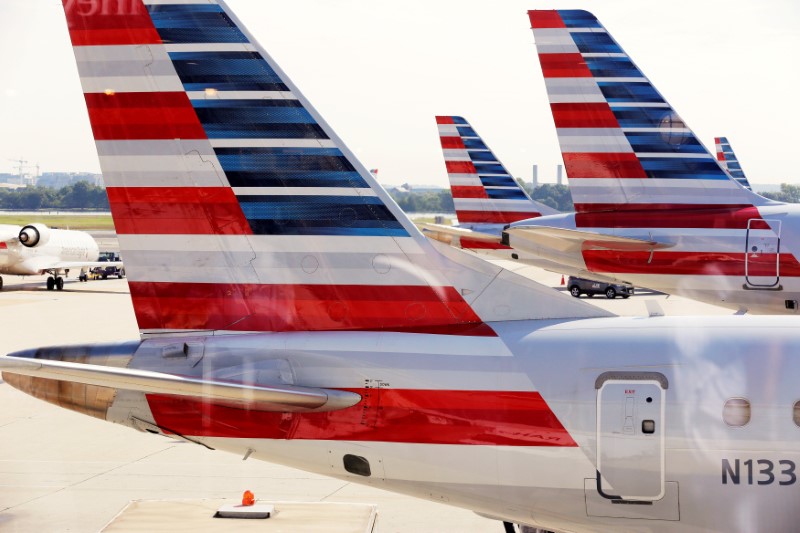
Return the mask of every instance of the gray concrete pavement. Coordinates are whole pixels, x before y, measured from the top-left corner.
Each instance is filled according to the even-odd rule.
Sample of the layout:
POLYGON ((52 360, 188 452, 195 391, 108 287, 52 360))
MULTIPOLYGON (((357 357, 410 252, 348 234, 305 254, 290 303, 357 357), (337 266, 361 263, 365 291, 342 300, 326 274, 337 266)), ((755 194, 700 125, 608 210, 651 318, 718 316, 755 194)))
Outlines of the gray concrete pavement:
MULTIPOLYGON (((462 510, 254 460, 243 461, 239 457, 166 438, 142 433, 55 407, 20 393, 5 384, 0 384, 0 529, 5 532, 97 532, 132 500, 187 499, 239 499, 243 491, 250 488, 259 500, 345 502, 378 504, 378 532, 503 532, 502 524, 462 510)), ((0 354, 36 346, 135 339, 138 333, 125 280, 101 280, 82 283, 68 278, 64 291, 45 291, 43 277, 18 278, 6 275, 6 287, 0 295, 0 354)), ((672 297, 642 292, 627 300, 595 298, 588 301, 619 314, 645 315, 645 300, 656 299, 669 314, 730 314, 729 310, 672 297)), ((524 273, 559 288, 560 275, 525 267, 524 273)), ((171 530, 165 518, 164 531, 171 530)))

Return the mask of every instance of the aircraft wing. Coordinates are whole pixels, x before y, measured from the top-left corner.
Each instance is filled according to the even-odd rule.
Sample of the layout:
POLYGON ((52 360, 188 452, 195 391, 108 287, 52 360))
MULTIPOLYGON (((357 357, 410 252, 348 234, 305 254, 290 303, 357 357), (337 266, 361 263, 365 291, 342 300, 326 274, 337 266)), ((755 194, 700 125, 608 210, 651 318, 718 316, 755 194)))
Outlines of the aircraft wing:
POLYGON ((271 386, 258 386, 241 383, 200 379, 150 371, 50 360, 45 360, 6 356, 0 356, 0 370, 14 374, 138 391, 146 393, 197 397, 212 400, 252 404, 260 410, 285 412, 330 411, 350 407, 361 401, 361 396, 353 392, 330 389, 294 386, 282 384, 271 386))
POLYGON ((467 238, 472 240, 484 242, 499 243, 501 242, 501 236, 478 232, 463 228, 430 223, 418 223, 417 226, 422 230, 434 233, 444 234, 450 236, 467 238))
POLYGON ((80 268, 87 267, 87 268, 108 266, 115 267, 123 267, 123 261, 104 261, 106 262, 95 261, 89 262, 61 261, 53 264, 49 267, 43 267, 46 268, 56 268, 60 269, 75 268, 80 268))
POLYGON ((111 266, 122 267, 124 262, 118 261, 106 262, 96 261, 60 261, 54 256, 47 256, 43 257, 34 257, 25 260, 20 266, 32 273, 44 270, 57 269, 76 269, 81 268, 104 267, 111 266))
POLYGON ((523 248, 523 243, 565 251, 583 249, 598 249, 628 251, 650 251, 672 247, 673 244, 654 241, 589 232, 579 230, 542 226, 517 226, 504 229, 503 243, 509 246, 523 248))

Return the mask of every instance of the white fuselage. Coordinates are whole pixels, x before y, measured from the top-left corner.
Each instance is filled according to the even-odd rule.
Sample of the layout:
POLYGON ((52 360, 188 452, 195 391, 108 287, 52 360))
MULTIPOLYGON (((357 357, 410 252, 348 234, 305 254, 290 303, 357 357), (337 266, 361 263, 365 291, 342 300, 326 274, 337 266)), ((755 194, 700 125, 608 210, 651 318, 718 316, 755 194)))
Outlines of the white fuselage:
MULTIPOLYGON (((585 277, 595 274, 600 278, 609 278, 714 304, 758 314, 794 314, 800 312, 800 261, 796 254, 800 247, 800 206, 792 203, 757 207, 760 218, 753 220, 770 227, 754 225, 751 229, 644 227, 589 227, 574 213, 541 217, 518 223, 513 226, 544 226, 617 236, 669 244, 669 247, 648 251, 605 250, 589 247, 568 250, 546 246, 526 247, 526 243, 510 243, 522 253, 528 253, 520 258, 532 264, 561 264, 572 272, 582 272, 585 277)), ((619 214, 620 220, 629 214, 619 214)))
MULTIPOLYGON (((358 391, 363 401, 351 408, 323 413, 260 413, 257 406, 213 405, 173 397, 118 390, 112 404, 94 405, 96 416, 144 430, 157 428, 215 448, 469 509, 483 514, 556 531, 705 532, 794 531, 799 521, 797 466, 800 461, 797 384, 793 379, 800 371, 800 324, 795 317, 728 317, 622 318, 492 323, 498 337, 470 337, 378 332, 320 332, 149 339, 113 353, 136 352, 127 364, 131 368, 266 384, 275 382, 358 391), (728 425, 722 416, 730 399, 749 401, 751 419, 739 428, 728 425), (164 346, 187 341, 194 347, 186 358, 164 358, 164 346), (369 476, 347 470, 345 455, 369 465, 369 476)), ((61 404, 75 404, 88 398, 66 388, 61 404)))
MULTIPOLYGON (((60 263, 69 262, 89 262, 97 260, 99 253, 98 245, 88 233, 81 231, 54 229, 49 229, 49 237, 47 241, 39 245, 31 247, 25 247, 17 238, 0 243, 0 274, 25 275, 34 275, 53 268, 60 263)), ((0 226, 0 232, 5 233, 13 231, 18 234, 22 228, 18 226, 0 226)))

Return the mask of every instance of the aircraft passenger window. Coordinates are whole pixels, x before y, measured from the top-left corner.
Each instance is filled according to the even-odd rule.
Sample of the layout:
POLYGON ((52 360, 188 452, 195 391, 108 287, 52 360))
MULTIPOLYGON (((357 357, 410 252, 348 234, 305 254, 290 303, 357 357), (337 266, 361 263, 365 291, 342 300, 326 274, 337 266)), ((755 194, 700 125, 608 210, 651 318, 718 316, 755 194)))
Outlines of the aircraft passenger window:
POLYGON ((725 402, 723 413, 723 419, 726 424, 733 427, 741 427, 749 423, 751 416, 750 402, 746 399, 742 398, 731 398, 725 402))
POLYGON ((797 426, 800 426, 800 401, 799 401, 794 404, 793 412, 793 416, 794 422, 797 426))

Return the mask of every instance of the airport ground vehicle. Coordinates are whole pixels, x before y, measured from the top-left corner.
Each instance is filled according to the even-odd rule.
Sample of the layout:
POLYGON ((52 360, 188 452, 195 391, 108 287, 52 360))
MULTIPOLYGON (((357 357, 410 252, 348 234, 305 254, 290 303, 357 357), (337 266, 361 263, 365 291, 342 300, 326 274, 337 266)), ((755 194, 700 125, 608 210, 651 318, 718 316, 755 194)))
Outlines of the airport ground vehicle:
POLYGON ((625 282, 613 283, 570 276, 567 285, 572 296, 577 298, 584 294, 590 297, 597 295, 603 294, 609 299, 613 299, 620 295, 623 298, 627 298, 634 293, 634 286, 625 282))
POLYGON ((93 278, 94 279, 107 279, 115 276, 119 279, 125 278, 125 270, 118 253, 110 252, 102 252, 98 260, 100 262, 114 262, 115 264, 94 267, 89 271, 93 278))

